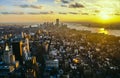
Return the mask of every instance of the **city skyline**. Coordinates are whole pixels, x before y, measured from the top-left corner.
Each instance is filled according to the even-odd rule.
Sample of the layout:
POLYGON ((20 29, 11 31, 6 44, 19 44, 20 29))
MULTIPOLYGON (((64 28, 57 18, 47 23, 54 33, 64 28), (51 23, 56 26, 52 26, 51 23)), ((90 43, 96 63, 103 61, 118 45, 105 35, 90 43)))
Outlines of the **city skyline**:
POLYGON ((120 1, 118 0, 2 0, 0 3, 0 23, 7 23, 7 22, 11 23, 16 22, 14 23, 27 22, 35 22, 52 21, 57 18, 58 18, 63 22, 79 22, 84 21, 89 22, 106 23, 119 23, 120 21, 120 20, 117 19, 120 19, 120 12, 119 7, 120 9, 120 1))

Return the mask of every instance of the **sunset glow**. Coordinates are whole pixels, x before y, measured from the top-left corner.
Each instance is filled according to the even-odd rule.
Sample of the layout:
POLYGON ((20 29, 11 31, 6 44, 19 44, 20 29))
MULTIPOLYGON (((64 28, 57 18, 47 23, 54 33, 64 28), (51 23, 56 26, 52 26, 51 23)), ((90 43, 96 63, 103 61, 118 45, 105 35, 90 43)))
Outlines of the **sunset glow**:
POLYGON ((101 19, 104 20, 109 20, 110 18, 110 16, 104 13, 101 13, 100 16, 101 19))
POLYGON ((36 22, 49 21, 53 21, 54 19, 59 18, 64 22, 79 22, 84 21, 91 22, 99 22, 103 23, 110 22, 120 22, 119 18, 120 20, 120 9, 119 11, 120 5, 120 1, 118 0, 2 0, 0 3, 0 20, 1 24, 3 22, 36 22))

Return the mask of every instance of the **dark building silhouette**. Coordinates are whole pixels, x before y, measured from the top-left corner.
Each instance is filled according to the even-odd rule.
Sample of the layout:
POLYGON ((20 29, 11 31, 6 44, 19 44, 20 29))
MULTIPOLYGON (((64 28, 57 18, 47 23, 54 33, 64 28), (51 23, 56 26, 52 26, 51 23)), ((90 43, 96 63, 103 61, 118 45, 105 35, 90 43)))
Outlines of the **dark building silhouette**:
POLYGON ((56 19, 56 26, 59 26, 59 19, 56 19))
POLYGON ((23 56, 22 52, 23 54, 22 45, 23 44, 21 40, 20 42, 13 42, 12 45, 13 54, 15 55, 16 61, 17 59, 20 63, 21 65, 23 60, 22 54, 23 56))

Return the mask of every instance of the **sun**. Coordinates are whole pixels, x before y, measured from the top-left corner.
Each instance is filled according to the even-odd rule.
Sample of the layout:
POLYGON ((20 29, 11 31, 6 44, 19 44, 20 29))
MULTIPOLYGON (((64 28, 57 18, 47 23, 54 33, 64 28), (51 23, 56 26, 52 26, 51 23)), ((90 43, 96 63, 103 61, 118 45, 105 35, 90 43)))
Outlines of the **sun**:
POLYGON ((104 14, 100 17, 104 20, 108 20, 109 18, 109 16, 104 14))
POLYGON ((106 13, 102 12, 104 13, 100 13, 99 15, 102 21, 103 20, 109 20, 110 18, 110 16, 106 13))

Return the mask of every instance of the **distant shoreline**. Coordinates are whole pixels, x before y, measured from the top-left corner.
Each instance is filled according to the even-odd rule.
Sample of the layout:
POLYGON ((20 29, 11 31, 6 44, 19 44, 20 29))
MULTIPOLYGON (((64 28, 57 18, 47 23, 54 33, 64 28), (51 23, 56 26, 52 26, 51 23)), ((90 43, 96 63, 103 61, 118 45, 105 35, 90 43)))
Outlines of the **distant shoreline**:
MULTIPOLYGON (((116 30, 120 30, 120 23, 106 24, 95 23, 89 22, 64 22, 62 23, 71 24, 81 24, 82 26, 94 28, 102 28, 116 30)), ((22 22, 24 23, 21 22, 19 23, 0 23, 0 26, 4 26, 9 25, 7 26, 11 25, 9 26, 13 25, 14 26, 19 25, 17 26, 22 25, 27 25, 38 24, 42 24, 44 22, 22 22)))
MULTIPOLYGON (((74 23, 70 22, 73 24, 81 24, 83 26, 93 28, 102 28, 114 30, 120 30, 120 23, 109 24, 105 24, 95 23, 90 23, 86 22, 74 23)), ((70 23, 69 22, 69 24, 70 24, 70 23)))
MULTIPOLYGON (((110 27, 103 27, 97 26, 93 26, 89 28, 104 28, 110 30, 108 29, 113 30, 120 30, 120 27, 116 28, 118 27, 115 28, 114 26, 114 28, 110 27)), ((90 26, 85 26, 88 27, 90 26)))

